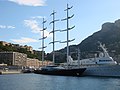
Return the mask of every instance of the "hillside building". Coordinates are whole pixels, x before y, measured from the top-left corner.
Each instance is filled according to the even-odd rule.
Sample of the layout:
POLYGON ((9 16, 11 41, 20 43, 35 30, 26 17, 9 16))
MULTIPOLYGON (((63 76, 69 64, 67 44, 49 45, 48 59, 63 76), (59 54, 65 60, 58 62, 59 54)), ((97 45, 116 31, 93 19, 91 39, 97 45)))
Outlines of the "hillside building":
POLYGON ((0 43, 4 46, 8 46, 12 44, 4 41, 0 41, 0 43))
POLYGON ((27 55, 22 53, 16 52, 0 52, 0 64, 5 63, 3 64, 11 65, 22 66, 26 66, 27 55))
MULTIPOLYGON (((40 61, 37 59, 35 59, 27 58, 26 66, 29 67, 33 68, 37 68, 42 67, 42 61, 40 61)), ((53 63, 50 61, 44 61, 43 64, 43 66, 49 65, 53 63)))
POLYGON ((37 59, 27 58, 26 65, 28 67, 34 68, 38 68, 39 66, 39 60, 37 59))

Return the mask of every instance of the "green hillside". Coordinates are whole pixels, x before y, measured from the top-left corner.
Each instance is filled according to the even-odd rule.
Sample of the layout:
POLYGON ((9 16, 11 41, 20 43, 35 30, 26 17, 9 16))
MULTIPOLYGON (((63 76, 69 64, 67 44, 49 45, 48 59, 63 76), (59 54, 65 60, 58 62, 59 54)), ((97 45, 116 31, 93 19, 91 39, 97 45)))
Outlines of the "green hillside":
POLYGON ((27 57, 30 58, 35 58, 41 60, 41 52, 39 51, 34 51, 36 50, 32 51, 35 53, 31 53, 29 50, 28 52, 26 48, 19 48, 21 47, 17 48, 11 45, 5 45, 5 46, 1 44, 3 43, 0 43, 0 52, 2 52, 6 51, 11 52, 12 51, 13 52, 17 52, 27 54, 27 57))

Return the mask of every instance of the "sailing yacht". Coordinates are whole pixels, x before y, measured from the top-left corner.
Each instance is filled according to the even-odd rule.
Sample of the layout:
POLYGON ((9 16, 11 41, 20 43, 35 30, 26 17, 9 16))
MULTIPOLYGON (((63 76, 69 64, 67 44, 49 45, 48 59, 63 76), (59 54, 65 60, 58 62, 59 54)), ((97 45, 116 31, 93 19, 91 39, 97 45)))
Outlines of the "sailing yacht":
MULTIPOLYGON (((67 67, 66 68, 61 66, 51 65, 43 67, 40 69, 34 71, 34 73, 39 74, 54 75, 70 76, 81 76, 82 74, 86 69, 87 68, 76 68, 72 69, 74 68, 69 68, 68 64, 69 54, 69 42, 75 40, 73 39, 74 40, 69 40, 68 36, 68 32, 69 30, 74 28, 76 26, 74 26, 71 28, 69 28, 68 24, 68 20, 74 16, 73 14, 70 18, 68 15, 68 10, 72 8, 71 6, 69 9, 68 5, 67 3, 67 9, 64 11, 67 11, 67 18, 62 20, 67 20, 67 29, 62 31, 67 31, 67 41, 65 41, 65 44, 67 42, 67 67)), ((53 42, 51 42, 53 45, 53 65, 55 62, 55 57, 54 46, 55 42, 59 42, 60 41, 55 41, 55 37, 54 34, 56 31, 60 31, 59 30, 55 30, 54 27, 56 25, 54 25, 56 21, 59 21, 54 19, 55 16, 54 16, 56 12, 52 11, 54 12, 50 15, 53 15, 53 21, 51 22, 53 25, 53 31, 50 32, 53 33, 53 42)), ((63 43, 64 43, 64 42, 60 42, 63 43)))

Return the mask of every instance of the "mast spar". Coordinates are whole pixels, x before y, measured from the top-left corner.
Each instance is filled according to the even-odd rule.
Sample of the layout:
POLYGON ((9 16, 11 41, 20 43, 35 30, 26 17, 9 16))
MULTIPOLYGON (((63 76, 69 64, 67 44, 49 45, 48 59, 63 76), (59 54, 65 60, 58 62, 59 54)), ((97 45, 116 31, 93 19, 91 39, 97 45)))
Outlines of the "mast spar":
POLYGON ((67 31, 67 41, 61 42, 62 43, 67 43, 67 68, 68 66, 69 58, 70 54, 69 49, 69 42, 71 42, 75 40, 76 39, 69 40, 69 30, 73 29, 75 26, 74 26, 70 28, 69 25, 69 19, 71 19, 74 15, 74 14, 70 16, 69 15, 69 10, 73 8, 73 6, 69 7, 67 3, 67 9, 63 10, 66 11, 67 15, 67 17, 66 18, 61 20, 62 21, 67 20, 67 29, 63 30, 60 31, 62 32, 63 31, 67 31))
POLYGON ((43 17, 43 23, 42 21, 43 27, 43 29, 39 31, 42 31, 42 38, 38 40, 42 40, 42 47, 39 49, 42 49, 42 65, 43 67, 44 55, 44 48, 48 47, 46 46, 44 46, 44 39, 48 38, 46 37, 48 36, 44 36, 44 31, 48 28, 46 27, 45 29, 44 24, 46 23, 46 19, 45 21, 43 17))
POLYGON ((56 12, 55 13, 54 9, 50 16, 53 16, 53 20, 49 23, 52 24, 53 24, 53 30, 49 33, 53 33, 53 41, 48 44, 53 44, 53 53, 52 51, 53 55, 53 65, 55 62, 55 43, 60 41, 55 41, 55 32, 59 31, 61 30, 55 30, 55 22, 59 21, 60 20, 55 20, 55 16, 56 12))

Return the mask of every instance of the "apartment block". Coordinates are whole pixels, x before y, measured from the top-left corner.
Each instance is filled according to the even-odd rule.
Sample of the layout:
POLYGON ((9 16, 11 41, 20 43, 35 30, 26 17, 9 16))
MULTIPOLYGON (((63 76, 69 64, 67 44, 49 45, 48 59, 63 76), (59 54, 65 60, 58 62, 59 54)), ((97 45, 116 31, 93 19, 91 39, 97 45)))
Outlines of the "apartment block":
MULTIPOLYGON (((43 66, 49 65, 53 64, 53 62, 46 60, 44 61, 43 62, 43 66)), ((39 61, 39 66, 42 67, 42 61, 39 61)))
POLYGON ((39 60, 37 59, 27 58, 26 66, 28 67, 37 68, 39 67, 39 60))
POLYGON ((11 65, 24 66, 26 66, 27 55, 22 53, 16 52, 0 52, 0 64, 5 63, 3 64, 11 65))
MULTIPOLYGON (((26 66, 28 67, 37 68, 42 67, 42 61, 40 61, 37 59, 35 59, 27 58, 26 66)), ((49 65, 53 62, 49 61, 44 61, 43 64, 43 66, 49 65)))

